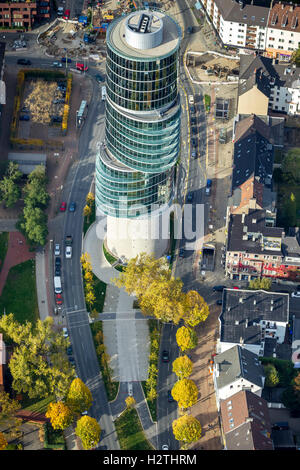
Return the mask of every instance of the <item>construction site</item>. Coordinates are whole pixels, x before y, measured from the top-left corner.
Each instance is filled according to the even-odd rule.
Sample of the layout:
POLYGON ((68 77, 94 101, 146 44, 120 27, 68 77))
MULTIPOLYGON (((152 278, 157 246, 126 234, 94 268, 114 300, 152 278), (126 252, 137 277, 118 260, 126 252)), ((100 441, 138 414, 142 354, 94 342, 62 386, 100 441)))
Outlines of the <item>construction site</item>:
POLYGON ((120 1, 108 1, 96 7, 86 9, 82 11, 82 15, 77 19, 69 20, 65 20, 61 18, 57 18, 50 28, 39 36, 39 44, 45 48, 46 55, 53 57, 67 57, 75 59, 84 58, 90 58, 96 60, 101 60, 105 55, 105 41, 107 29, 111 21, 120 16, 129 13, 135 9, 136 5, 134 0, 124 0, 120 1))
POLYGON ((223 81, 225 82, 230 81, 234 82, 238 81, 239 73, 239 59, 238 59, 223 55, 214 53, 207 52, 205 53, 189 53, 187 56, 187 65, 194 80, 198 82, 211 82, 211 83, 223 81))

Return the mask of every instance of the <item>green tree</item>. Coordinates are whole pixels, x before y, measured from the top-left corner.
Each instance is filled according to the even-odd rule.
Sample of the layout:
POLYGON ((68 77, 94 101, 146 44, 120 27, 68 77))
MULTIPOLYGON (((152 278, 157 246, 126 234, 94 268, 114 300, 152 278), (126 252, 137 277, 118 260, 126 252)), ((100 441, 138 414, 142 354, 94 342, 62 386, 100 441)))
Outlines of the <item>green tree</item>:
POLYGON ((43 321, 39 320, 33 326, 29 321, 22 325, 14 319, 13 314, 0 316, 0 329, 5 335, 13 340, 15 344, 14 351, 11 357, 9 364, 10 371, 13 379, 12 386, 15 391, 19 393, 27 393, 30 398, 43 398, 55 393, 59 397, 64 397, 74 376, 74 371, 66 357, 66 347, 69 343, 63 336, 61 332, 55 331, 53 319, 49 317, 43 321))
POLYGON ((7 208, 14 206, 19 199, 21 194, 21 190, 19 184, 20 179, 22 174, 18 169, 18 164, 12 163, 14 162, 9 162, 7 170, 5 175, 0 182, 0 195, 1 199, 5 204, 7 208))
POLYGON ((277 371, 274 365, 273 364, 269 364, 265 366, 264 365, 265 377, 265 386, 270 387, 275 387, 278 385, 279 381, 279 376, 277 371))
POLYGON ((267 290, 271 290, 272 280, 273 279, 264 277, 262 278, 257 278, 249 281, 249 289, 259 290, 260 289, 267 290))
POLYGON ((185 309, 184 318, 185 323, 190 326, 193 327, 206 320, 209 314, 209 308, 207 304, 204 300, 202 296, 200 296, 198 292, 193 290, 189 290, 185 295, 184 304, 185 309))

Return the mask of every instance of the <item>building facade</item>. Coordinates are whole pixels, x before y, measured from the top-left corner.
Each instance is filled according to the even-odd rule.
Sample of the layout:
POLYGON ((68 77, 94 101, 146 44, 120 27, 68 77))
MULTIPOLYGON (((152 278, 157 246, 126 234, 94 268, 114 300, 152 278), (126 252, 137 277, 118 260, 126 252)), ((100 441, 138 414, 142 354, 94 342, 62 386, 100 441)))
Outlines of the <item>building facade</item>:
POLYGON ((174 168, 179 156, 180 136, 180 103, 178 91, 178 64, 181 33, 179 26, 173 19, 161 12, 152 12, 147 10, 135 12, 125 17, 118 18, 110 24, 107 33, 107 55, 106 68, 107 78, 106 123, 105 140, 102 144, 96 160, 96 204, 99 211, 107 216, 107 246, 116 255, 129 258, 143 251, 161 256, 169 242, 158 235, 159 222, 163 211, 167 211, 174 192, 174 168))
POLYGON ((293 52, 298 49, 300 42, 300 6, 285 2, 280 1, 276 2, 271 1, 247 0, 201 0, 204 9, 224 45, 256 50, 265 51, 268 57, 275 58, 285 61, 289 61, 293 52))
POLYGON ((25 1, 9 2, 0 2, 0 27, 4 28, 13 29, 23 29, 30 30, 34 26, 35 22, 50 18, 50 12, 51 8, 50 4, 50 0, 39 0, 30 2, 23 0, 25 1))

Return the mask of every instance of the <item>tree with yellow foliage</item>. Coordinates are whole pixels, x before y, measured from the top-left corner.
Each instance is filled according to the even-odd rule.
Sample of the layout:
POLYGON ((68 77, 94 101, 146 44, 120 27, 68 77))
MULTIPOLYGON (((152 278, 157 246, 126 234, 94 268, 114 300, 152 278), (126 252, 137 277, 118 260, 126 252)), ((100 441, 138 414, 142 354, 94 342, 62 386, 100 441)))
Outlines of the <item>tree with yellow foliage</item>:
POLYGON ((198 399, 198 389, 194 381, 190 379, 185 378, 176 382, 172 388, 171 393, 174 399, 178 402, 178 406, 185 409, 190 407, 196 403, 198 399))
POLYGON ((85 217, 87 217, 88 221, 91 214, 92 211, 90 206, 89 205, 85 205, 83 211, 84 218, 85 217))
POLYGON ((195 348, 197 344, 198 341, 197 336, 194 330, 193 329, 188 327, 182 326, 177 330, 176 335, 176 339, 177 343, 181 350, 182 351, 195 348))
POLYGON ((70 408, 64 403, 61 401, 55 403, 53 402, 49 403, 48 408, 46 413, 46 417, 49 418, 53 429, 59 429, 63 430, 70 426, 73 420, 73 414, 70 408))
POLYGON ((139 299, 156 279, 158 281, 169 280, 171 276, 168 264, 164 258, 157 259, 153 256, 142 253, 129 261, 125 269, 118 278, 112 280, 119 287, 124 287, 129 294, 135 294, 139 299))
POLYGON ((193 327, 201 322, 205 321, 209 314, 209 308, 207 304, 197 291, 193 290, 189 290, 185 295, 184 304, 184 308, 185 312, 184 313, 183 318, 186 324, 193 327))
POLYGON ((191 415, 186 415, 186 414, 173 421, 172 425, 173 431, 174 436, 176 440, 184 442, 186 444, 190 444, 197 441, 201 438, 201 434, 202 430, 200 422, 196 418, 191 415))
POLYGON ((93 193, 91 192, 89 192, 86 197, 86 202, 88 206, 90 206, 94 203, 95 199, 95 197, 93 193))
POLYGON ((72 382, 69 389, 67 397, 66 403, 74 413, 81 413, 88 410, 91 407, 93 399, 92 400, 92 395, 89 389, 80 378, 75 378, 72 382))
POLYGON ((136 405, 136 401, 133 396, 129 396, 125 399, 126 407, 128 408, 132 408, 136 405))
POLYGON ((186 356, 181 356, 174 360, 173 364, 172 365, 173 371, 177 376, 180 379, 186 378, 190 376, 192 372, 193 368, 193 364, 189 357, 185 355, 186 356))
POLYGON ((1 431, 0 434, 0 450, 5 450, 8 444, 8 443, 3 433, 1 431))
POLYGON ((77 425, 75 430, 75 434, 81 439, 84 449, 87 450, 91 449, 96 446, 100 439, 101 429, 97 421, 93 418, 86 415, 82 417, 77 421, 77 425))

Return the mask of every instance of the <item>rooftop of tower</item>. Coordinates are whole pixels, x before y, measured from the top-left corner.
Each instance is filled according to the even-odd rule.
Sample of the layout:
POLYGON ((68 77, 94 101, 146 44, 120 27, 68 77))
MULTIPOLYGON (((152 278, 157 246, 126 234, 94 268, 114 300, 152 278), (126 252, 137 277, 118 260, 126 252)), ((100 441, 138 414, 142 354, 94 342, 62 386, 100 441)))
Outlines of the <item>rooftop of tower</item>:
POLYGON ((178 48, 181 38, 181 30, 177 23, 170 17, 164 13, 159 11, 141 10, 132 13, 126 16, 117 18, 110 26, 107 35, 107 41, 117 53, 122 56, 131 57, 137 59, 143 59, 161 57, 169 54, 178 48))

